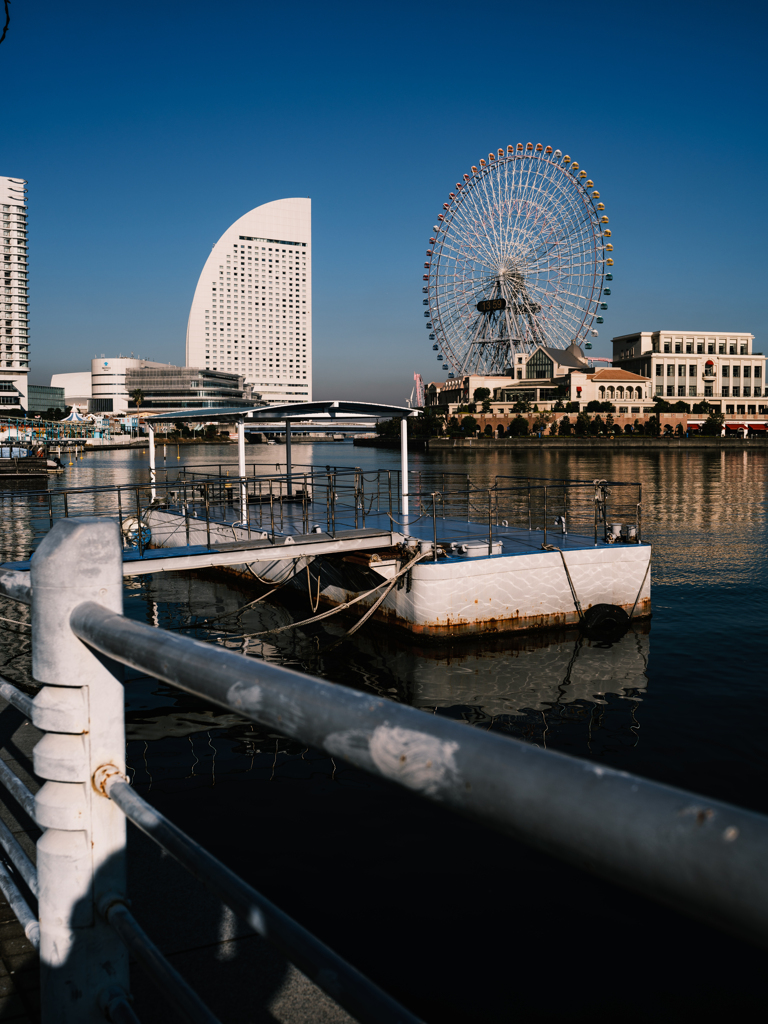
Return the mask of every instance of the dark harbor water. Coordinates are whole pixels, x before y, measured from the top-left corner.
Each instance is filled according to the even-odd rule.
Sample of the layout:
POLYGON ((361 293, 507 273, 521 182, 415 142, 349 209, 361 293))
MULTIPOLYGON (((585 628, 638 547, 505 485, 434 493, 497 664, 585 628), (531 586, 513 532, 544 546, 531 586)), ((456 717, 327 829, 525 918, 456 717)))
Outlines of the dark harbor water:
MULTIPOLYGON (((667 1021, 748 1017, 762 1009, 762 954, 758 950, 442 810, 298 744, 145 678, 126 679, 129 771, 138 790, 231 867, 430 1022, 596 1020, 667 1021)), ((335 621, 287 632, 268 645, 241 637, 311 614, 305 598, 259 605, 206 630, 193 624, 235 610, 256 596, 244 585, 221 577, 166 574, 126 581, 126 614, 165 628, 191 627, 190 635, 468 723, 768 813, 767 526, 768 456, 761 452, 676 450, 667 452, 444 453, 411 457, 412 467, 440 465, 482 483, 499 474, 642 481, 644 538, 653 543, 653 617, 613 644, 590 643, 575 632, 430 644, 411 642, 370 624, 337 646, 346 624, 335 621)), ((117 452, 88 456, 50 486, 56 488, 146 479, 146 453, 117 452)), ((295 462, 397 468, 398 454, 329 443, 294 449, 295 462)), ((35 545, 34 523, 5 509, 2 560, 24 558, 35 545)), ((29 668, 26 632, 7 625, 0 648, 1 672, 22 682, 29 668)), ((181 450, 183 461, 234 463, 235 448, 181 450)), ((252 447, 247 457, 273 466, 283 455, 281 447, 252 447)), ((25 617, 16 605, 1 601, 0 616, 25 617)), ((168 446, 167 468, 175 473, 176 449, 168 446)), ((240 1021, 261 1020, 244 1007, 240 1021)))

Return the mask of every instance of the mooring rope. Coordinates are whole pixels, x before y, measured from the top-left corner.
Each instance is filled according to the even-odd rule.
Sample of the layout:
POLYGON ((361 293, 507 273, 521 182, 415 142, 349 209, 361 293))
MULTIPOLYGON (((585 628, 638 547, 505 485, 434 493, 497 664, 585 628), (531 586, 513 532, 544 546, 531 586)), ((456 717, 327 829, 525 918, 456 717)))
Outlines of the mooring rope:
MULTIPOLYGON (((324 612, 304 620, 273 629, 266 630, 251 634, 246 634, 243 638, 253 638, 280 633, 284 631, 324 620, 342 611, 363 600, 379 590, 386 587, 388 594, 396 581, 407 572, 419 561, 428 556, 433 556, 431 551, 418 554, 393 576, 370 590, 352 599, 324 612)), ((363 623, 369 616, 370 612, 363 617, 363 623)))
POLYGON ((20 620, 16 620, 2 617, 0 615, 0 621, 17 624, 23 626, 27 628, 32 628, 30 623, 26 623, 20 620))
MULTIPOLYGON (((173 630, 195 629, 213 624, 233 615, 238 615, 264 600, 298 575, 298 571, 289 574, 281 580, 272 588, 255 599, 236 609, 231 610, 213 618, 201 620, 195 623, 190 623, 174 627, 168 627, 173 630)), ((265 581, 253 573, 257 580, 268 585, 275 581, 265 581)), ((294 567, 293 561, 290 568, 294 567)), ((249 566, 245 566, 252 572, 249 566)))
MULTIPOLYGON (((244 562, 245 566, 255 579, 263 585, 270 586, 276 581, 265 579, 258 575, 252 567, 253 563, 244 562)), ((283 585, 286 582, 298 574, 297 572, 291 573, 290 569, 295 567, 295 563, 300 560, 300 557, 292 560, 289 564, 289 573, 278 582, 278 587, 283 585)))
POLYGON ((649 551, 649 557, 644 575, 629 617, 629 621, 631 621, 641 593, 646 581, 650 568, 651 560, 649 551))
POLYGON ((314 616, 316 614, 319 606, 321 583, 321 573, 318 571, 317 586, 317 592, 316 601, 312 596, 312 589, 311 576, 309 570, 309 562, 306 565, 307 581, 310 607, 314 616))
POLYGON ((397 574, 390 582, 390 586, 383 592, 367 612, 344 634, 326 648, 322 653, 329 651, 352 635, 371 617, 386 598, 391 592, 397 581, 398 577, 397 574))
POLYGON ((578 599, 571 575, 568 568, 564 555, 563 550, 552 545, 546 545, 542 544, 542 549, 546 551, 556 551, 560 554, 571 592, 573 600, 578 616, 580 622, 583 622, 584 618, 582 607, 578 599))

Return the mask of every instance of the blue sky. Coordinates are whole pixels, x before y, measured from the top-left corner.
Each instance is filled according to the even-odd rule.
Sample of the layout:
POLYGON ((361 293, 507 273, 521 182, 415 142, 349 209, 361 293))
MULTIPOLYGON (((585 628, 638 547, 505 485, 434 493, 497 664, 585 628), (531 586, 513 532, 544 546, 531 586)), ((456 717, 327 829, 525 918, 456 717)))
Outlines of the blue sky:
POLYGON ((609 312, 592 354, 608 355, 610 337, 638 329, 750 330, 765 351, 766 154, 765 5, 710 3, 528 3, 259 4, 237 1, 158 0, 150 5, 14 0, 9 35, 0 48, 0 82, 4 126, 0 173, 29 179, 32 377, 47 384, 51 373, 87 368, 92 355, 124 353, 183 363, 187 313, 203 262, 222 230, 251 207, 290 195, 313 199, 315 396, 404 401, 416 370, 431 380, 438 375, 422 317, 421 274, 427 240, 442 203, 460 174, 492 149, 518 142, 542 142, 569 153, 594 178, 611 218, 616 264, 609 312))

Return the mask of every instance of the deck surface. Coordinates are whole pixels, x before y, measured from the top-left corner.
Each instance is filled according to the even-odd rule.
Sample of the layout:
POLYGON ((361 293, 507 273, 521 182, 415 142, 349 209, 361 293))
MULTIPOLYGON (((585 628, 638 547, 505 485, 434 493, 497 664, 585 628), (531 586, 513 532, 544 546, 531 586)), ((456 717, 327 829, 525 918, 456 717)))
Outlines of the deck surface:
MULTIPOLYGON (((356 527, 354 510, 337 519, 335 532, 303 533, 304 524, 301 506, 287 504, 282 507, 279 528, 276 521, 274 536, 263 510, 250 508, 250 538, 248 527, 241 525, 234 508, 229 519, 210 520, 211 545, 196 543, 145 549, 140 552, 135 546, 123 552, 124 576, 144 575, 164 571, 179 571, 256 562, 270 562, 297 558, 375 550, 400 543, 408 536, 429 542, 433 541, 434 529, 432 516, 410 515, 407 526, 399 519, 392 519, 385 513, 374 513, 358 517, 356 527)), ((484 557, 522 556, 540 552, 544 544, 566 551, 611 547, 600 537, 563 533, 559 527, 548 530, 505 527, 494 524, 492 530, 493 542, 502 541, 502 553, 484 557)), ((488 525, 447 517, 437 519, 437 543, 487 542, 489 535, 488 525)), ((174 528, 173 537, 186 535, 186 520, 182 512, 162 509, 163 515, 178 518, 178 529, 174 528)), ((207 528, 204 519, 189 517, 190 530, 198 535, 207 528)), ((31 561, 5 563, 1 568, 29 572, 31 561)))

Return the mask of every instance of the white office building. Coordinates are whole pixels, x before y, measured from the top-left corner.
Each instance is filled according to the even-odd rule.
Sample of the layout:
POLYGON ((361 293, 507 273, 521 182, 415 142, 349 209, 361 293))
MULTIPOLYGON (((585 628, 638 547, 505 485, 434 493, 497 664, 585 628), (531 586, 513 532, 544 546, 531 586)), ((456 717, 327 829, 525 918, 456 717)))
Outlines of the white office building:
POLYGON ((89 405, 92 395, 92 376, 90 371, 77 371, 52 375, 50 383, 51 388, 64 388, 64 400, 67 407, 76 405, 81 413, 88 411, 89 405))
POLYGON ((245 385, 241 375, 173 365, 132 357, 102 358, 92 359, 90 371, 58 374, 51 377, 51 386, 63 388, 67 406, 77 404, 81 412, 105 415, 148 414, 202 408, 216 409, 237 406, 250 407, 255 404, 251 389, 245 385), (141 400, 137 406, 136 392, 141 392, 141 400))
POLYGON ((219 238, 206 262, 197 285, 190 312, 187 331, 186 356, 187 366, 240 374, 268 404, 312 400, 311 215, 310 198, 290 198, 264 204, 241 217, 219 238))
POLYGON ((0 211, 2 222, 2 303, 0 363, 0 408, 13 415, 17 408, 27 408, 29 361, 27 206, 27 183, 24 179, 0 176, 0 211))
POLYGON ((613 365, 650 378, 654 396, 673 403, 684 400, 690 405, 705 399, 710 407, 727 415, 754 415, 765 416, 768 412, 768 389, 766 385, 766 356, 753 350, 754 335, 746 332, 698 332, 675 330, 659 330, 652 332, 639 332, 613 338, 613 365))

